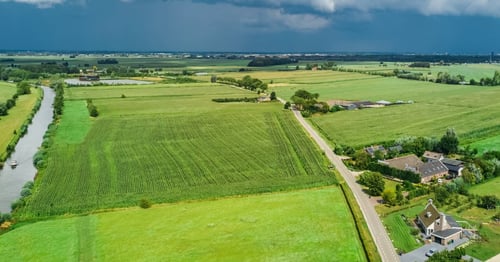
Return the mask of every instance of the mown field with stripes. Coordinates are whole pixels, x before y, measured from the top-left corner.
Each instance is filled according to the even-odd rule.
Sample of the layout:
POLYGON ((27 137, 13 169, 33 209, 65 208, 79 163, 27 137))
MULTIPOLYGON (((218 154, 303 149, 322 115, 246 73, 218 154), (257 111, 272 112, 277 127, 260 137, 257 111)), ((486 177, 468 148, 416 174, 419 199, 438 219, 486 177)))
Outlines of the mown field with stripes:
POLYGON ((83 213, 95 210, 137 205, 140 199, 147 199, 155 203, 195 199, 215 198, 223 196, 277 191, 335 184, 336 180, 325 159, 290 113, 277 103, 215 103, 210 100, 216 97, 251 97, 257 94, 224 86, 208 84, 195 84, 189 87, 181 86, 158 85, 138 87, 104 87, 72 88, 67 90, 64 113, 57 130, 53 144, 48 153, 47 169, 36 179, 37 188, 19 215, 28 218, 75 213, 83 213), (88 117, 85 98, 91 98, 101 114, 93 120, 88 117))

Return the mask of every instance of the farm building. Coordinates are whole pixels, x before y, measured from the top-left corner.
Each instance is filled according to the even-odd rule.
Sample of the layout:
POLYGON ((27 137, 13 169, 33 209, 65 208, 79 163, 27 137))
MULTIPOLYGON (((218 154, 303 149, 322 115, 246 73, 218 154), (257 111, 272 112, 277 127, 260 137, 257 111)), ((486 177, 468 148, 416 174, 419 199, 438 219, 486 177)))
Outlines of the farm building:
POLYGON ((446 215, 438 210, 433 204, 430 198, 425 208, 421 213, 417 215, 417 224, 422 230, 426 237, 430 237, 433 241, 445 246, 463 237, 462 229, 454 219, 450 216, 446 215))
POLYGON ((444 157, 442 153, 433 152, 429 151, 425 151, 423 155, 424 158, 429 162, 437 161, 441 161, 444 157))
POLYGON ((439 161, 429 162, 424 162, 420 160, 417 156, 412 154, 407 156, 400 157, 383 161, 380 161, 381 164, 385 164, 393 168, 406 171, 410 171, 415 173, 420 174, 422 183, 426 183, 430 182, 434 178, 440 178, 446 176, 448 173, 448 169, 443 163, 439 161))
POLYGON ((449 176, 450 175, 453 177, 457 177, 462 175, 462 173, 461 173, 464 168, 463 162, 458 160, 446 158, 444 158, 440 161, 448 168, 449 172, 449 176))

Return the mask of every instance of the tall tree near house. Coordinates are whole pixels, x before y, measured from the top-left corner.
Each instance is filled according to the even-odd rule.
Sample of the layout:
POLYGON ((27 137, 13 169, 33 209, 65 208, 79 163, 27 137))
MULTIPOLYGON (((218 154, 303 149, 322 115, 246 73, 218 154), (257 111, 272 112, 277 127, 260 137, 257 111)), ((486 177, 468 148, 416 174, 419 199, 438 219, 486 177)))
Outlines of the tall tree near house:
POLYGON ((459 142, 455 132, 453 128, 449 128, 441 139, 439 143, 439 147, 444 154, 451 154, 456 153, 458 152, 458 148, 459 142))

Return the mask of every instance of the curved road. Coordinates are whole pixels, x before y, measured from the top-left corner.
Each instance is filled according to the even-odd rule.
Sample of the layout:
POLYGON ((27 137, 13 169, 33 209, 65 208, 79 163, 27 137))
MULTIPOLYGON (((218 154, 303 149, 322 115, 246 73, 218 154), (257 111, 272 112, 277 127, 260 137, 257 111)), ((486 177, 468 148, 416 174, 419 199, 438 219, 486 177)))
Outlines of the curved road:
POLYGON ((372 204, 370 203, 368 198, 356 181, 354 176, 346 167, 338 156, 334 154, 332 150, 329 146, 317 133, 301 115, 300 111, 292 110, 297 119, 323 151, 345 180, 352 191, 363 214, 383 262, 389 262, 400 261, 400 257, 396 254, 395 249, 381 221, 372 204))

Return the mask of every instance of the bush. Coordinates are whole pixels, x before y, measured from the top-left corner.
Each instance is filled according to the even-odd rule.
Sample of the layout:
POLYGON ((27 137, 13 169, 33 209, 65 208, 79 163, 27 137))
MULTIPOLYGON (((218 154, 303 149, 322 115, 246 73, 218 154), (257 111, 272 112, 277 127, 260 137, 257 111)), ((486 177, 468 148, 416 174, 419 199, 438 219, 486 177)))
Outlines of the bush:
POLYGON ((152 203, 147 199, 141 199, 139 205, 141 208, 146 209, 151 207, 152 205, 152 203))

